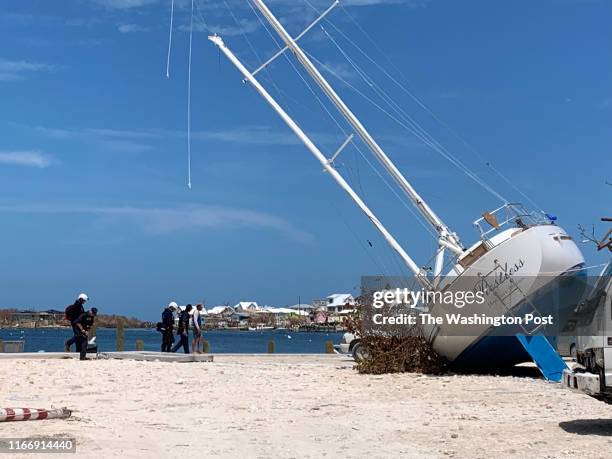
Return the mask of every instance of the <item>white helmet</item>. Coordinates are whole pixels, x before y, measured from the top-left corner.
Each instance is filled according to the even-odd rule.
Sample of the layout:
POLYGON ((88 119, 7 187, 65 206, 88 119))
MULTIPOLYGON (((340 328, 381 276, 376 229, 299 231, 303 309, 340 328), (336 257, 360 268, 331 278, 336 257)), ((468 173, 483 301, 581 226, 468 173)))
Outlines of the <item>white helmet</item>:
POLYGON ((178 307, 177 303, 173 301, 169 303, 168 308, 173 309, 177 309, 178 307))
POLYGON ((79 295, 77 299, 80 300, 82 300, 84 302, 88 301, 88 297, 87 294, 83 293, 79 294, 79 295))

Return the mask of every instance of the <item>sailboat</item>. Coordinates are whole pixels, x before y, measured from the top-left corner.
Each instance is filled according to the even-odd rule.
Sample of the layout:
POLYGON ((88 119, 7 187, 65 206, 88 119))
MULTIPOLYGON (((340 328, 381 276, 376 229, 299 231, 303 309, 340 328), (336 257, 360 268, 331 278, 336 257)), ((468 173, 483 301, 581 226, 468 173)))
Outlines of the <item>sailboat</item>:
MULTIPOLYGON (((485 303, 467 305, 461 310, 462 314, 506 315, 529 311, 542 315, 551 313, 552 303, 545 295, 557 292, 559 281, 564 283, 584 274, 585 261, 578 247, 564 229, 557 225, 554 218, 540 212, 529 212, 521 204, 507 203, 492 211, 486 212, 472 223, 480 236, 472 244, 464 245, 457 233, 453 231, 430 206, 396 166, 368 130, 325 78, 309 56, 298 44, 298 40, 335 7, 337 0, 295 39, 291 36, 263 0, 251 0, 253 4, 284 43, 284 47, 255 71, 250 71, 225 43, 222 37, 215 34, 208 37, 237 69, 244 78, 271 107, 300 140, 328 174, 370 221, 411 272, 420 286, 427 291, 477 290, 487 286, 485 303), (333 163, 355 135, 359 136, 368 149, 436 234, 437 242, 433 272, 429 272, 420 267, 345 179, 333 163), (326 156, 313 140, 274 98, 256 77, 258 72, 280 55, 289 50, 354 131, 331 157, 326 156)), ((529 360, 514 336, 513 332, 536 333, 538 328, 511 330, 501 336, 490 324, 458 325, 445 324, 427 327, 425 332, 438 353, 460 366, 484 366, 492 360, 499 366, 529 360)), ((432 315, 442 315, 449 311, 449 306, 434 302, 425 306, 432 315)))

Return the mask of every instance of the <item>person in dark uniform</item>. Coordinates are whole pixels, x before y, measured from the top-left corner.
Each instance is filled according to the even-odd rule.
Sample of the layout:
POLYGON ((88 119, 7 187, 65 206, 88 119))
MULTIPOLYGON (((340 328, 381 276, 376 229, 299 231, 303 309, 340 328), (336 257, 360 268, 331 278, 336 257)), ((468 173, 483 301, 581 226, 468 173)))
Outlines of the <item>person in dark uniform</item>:
POLYGON ((175 344, 171 351, 176 352, 182 346, 185 354, 189 354, 189 344, 188 340, 189 332, 190 312, 192 309, 192 305, 188 304, 185 309, 180 313, 177 334, 179 338, 179 342, 175 344))
POLYGON ((82 314, 77 318, 75 322, 75 326, 78 331, 78 336, 77 345, 79 349, 80 353, 80 360, 89 360, 86 356, 87 347, 88 341, 88 334, 94 323, 97 312, 97 308, 92 308, 92 309, 82 314))
POLYGON ((161 352, 171 352, 172 345, 174 342, 174 313, 177 309, 177 305, 175 302, 171 302, 168 306, 162 313, 162 321, 161 319, 162 327, 162 341, 161 352))
POLYGON ((68 306, 65 311, 65 315, 71 326, 73 331, 73 337, 65 342, 65 352, 71 352, 71 348, 72 344, 76 344, 76 351, 79 352, 80 351, 78 338, 79 334, 78 330, 74 322, 85 312, 84 305, 88 300, 88 296, 84 293, 81 293, 72 305, 68 306))

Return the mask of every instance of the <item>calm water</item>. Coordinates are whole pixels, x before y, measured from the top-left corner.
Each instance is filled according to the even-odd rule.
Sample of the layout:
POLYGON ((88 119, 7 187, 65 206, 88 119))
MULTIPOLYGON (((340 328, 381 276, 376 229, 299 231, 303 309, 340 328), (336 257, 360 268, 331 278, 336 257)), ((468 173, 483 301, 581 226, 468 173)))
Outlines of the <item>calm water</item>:
MULTIPOLYGON (((272 331, 210 331, 204 333, 204 339, 209 340, 211 353, 267 353, 267 345, 270 340, 275 341, 276 353, 325 353, 325 342, 329 340, 335 344, 339 342, 343 332, 295 332, 284 330, 274 330, 272 331)), ((50 351, 64 351, 64 341, 71 337, 71 329, 0 329, 0 340, 25 340, 25 352, 50 351)), ((159 351, 161 346, 161 334, 155 330, 147 329, 125 329, 125 350, 135 350, 136 340, 144 340, 145 350, 152 351, 159 351)), ((99 351, 116 351, 116 335, 114 329, 97 329, 97 341, 99 351)))

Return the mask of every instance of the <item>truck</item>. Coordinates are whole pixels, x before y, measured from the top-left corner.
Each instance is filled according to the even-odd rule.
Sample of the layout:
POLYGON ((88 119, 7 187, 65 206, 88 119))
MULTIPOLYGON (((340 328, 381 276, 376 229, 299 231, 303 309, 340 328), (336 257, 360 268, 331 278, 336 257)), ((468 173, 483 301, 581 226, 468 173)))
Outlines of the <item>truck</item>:
MULTIPOLYGON (((586 300, 580 303, 575 310, 577 319, 575 330, 576 340, 576 366, 572 369, 563 370, 562 381, 563 385, 567 388, 584 393, 608 403, 612 403, 612 260, 610 260, 594 284, 586 300)), ((611 229, 601 241, 597 241, 599 250, 606 248, 612 251, 611 229)), ((606 218, 602 221, 612 221, 606 218)))

